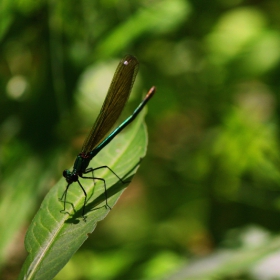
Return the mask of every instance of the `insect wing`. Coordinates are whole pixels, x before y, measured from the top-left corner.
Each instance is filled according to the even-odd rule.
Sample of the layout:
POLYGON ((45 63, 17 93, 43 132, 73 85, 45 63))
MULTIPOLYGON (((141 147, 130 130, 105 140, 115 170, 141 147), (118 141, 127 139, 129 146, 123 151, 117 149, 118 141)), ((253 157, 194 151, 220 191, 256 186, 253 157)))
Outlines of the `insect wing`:
POLYGON ((100 112, 90 132, 83 145, 81 152, 86 154, 91 152, 103 139, 106 135, 112 128, 119 117, 126 103, 131 91, 136 76, 138 71, 138 60, 133 56, 127 54, 120 62, 116 70, 108 91, 107 95, 103 104, 100 112))

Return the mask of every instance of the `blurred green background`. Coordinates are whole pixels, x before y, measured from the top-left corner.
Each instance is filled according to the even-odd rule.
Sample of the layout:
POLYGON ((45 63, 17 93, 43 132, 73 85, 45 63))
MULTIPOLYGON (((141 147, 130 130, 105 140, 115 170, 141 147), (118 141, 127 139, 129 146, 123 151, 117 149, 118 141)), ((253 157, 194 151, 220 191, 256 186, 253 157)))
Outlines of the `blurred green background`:
POLYGON ((271 0, 162 0, 43 1, 16 0, 0 2, 0 216, 0 264, 2 279, 15 279, 25 258, 24 235, 44 196, 60 177, 64 168, 70 168, 100 108, 118 61, 127 53, 135 55, 140 62, 140 70, 132 96, 134 105, 128 104, 127 116, 153 84, 158 91, 149 104, 146 120, 149 133, 148 153, 133 181, 105 220, 99 223, 96 230, 55 279, 266 279, 280 279, 280 155, 279 151, 280 30, 280 2, 271 0))

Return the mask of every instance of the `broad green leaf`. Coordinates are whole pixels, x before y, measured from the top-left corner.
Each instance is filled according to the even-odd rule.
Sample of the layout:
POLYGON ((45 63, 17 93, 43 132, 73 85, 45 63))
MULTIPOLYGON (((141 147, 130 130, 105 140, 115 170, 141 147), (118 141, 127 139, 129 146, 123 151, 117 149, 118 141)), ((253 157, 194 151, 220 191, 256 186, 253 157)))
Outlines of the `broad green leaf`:
MULTIPOLYGON (((59 199, 65 189, 66 185, 65 179, 63 177, 48 193, 27 232, 25 242, 26 248, 29 254, 25 262, 20 275, 20 279, 52 279, 58 273, 94 230, 98 221, 103 220, 110 211, 104 206, 105 202, 104 187, 101 181, 96 181, 95 186, 93 180, 80 180, 88 195, 88 199, 86 207, 86 221, 81 217, 84 198, 84 194, 77 183, 73 183, 70 187, 67 195, 66 214, 59 212, 63 208, 63 204, 59 199)), ((96 171, 95 177, 105 178, 108 192, 108 203, 112 208, 123 191, 128 185, 139 164, 141 159, 146 154, 147 136, 143 120, 144 115, 142 112, 133 123, 120 134, 92 160, 90 166, 95 167, 107 165, 119 176, 129 183, 125 184, 121 183, 116 176, 106 168, 96 171)))

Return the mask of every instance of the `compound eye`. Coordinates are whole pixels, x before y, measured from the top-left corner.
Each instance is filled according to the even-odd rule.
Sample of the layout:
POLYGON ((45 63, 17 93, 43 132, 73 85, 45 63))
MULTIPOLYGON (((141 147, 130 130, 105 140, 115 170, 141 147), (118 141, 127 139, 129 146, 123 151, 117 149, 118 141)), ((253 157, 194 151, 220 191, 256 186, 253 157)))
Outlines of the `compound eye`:
POLYGON ((66 178, 68 173, 68 170, 64 170, 62 175, 64 175, 62 176, 66 178))

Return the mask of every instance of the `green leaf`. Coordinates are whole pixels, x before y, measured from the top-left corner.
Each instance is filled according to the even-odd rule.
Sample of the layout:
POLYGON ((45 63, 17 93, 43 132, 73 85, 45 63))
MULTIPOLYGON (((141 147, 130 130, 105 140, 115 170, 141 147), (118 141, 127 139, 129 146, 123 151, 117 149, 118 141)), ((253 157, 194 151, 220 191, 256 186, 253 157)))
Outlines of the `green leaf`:
MULTIPOLYGON (((60 212, 63 208, 63 204, 59 199, 62 195, 66 185, 64 177, 48 193, 27 232, 25 242, 26 248, 29 254, 21 271, 20 279, 52 279, 64 266, 84 242, 88 238, 88 234, 92 233, 96 226, 97 222, 105 218, 110 210, 104 207, 105 203, 104 187, 101 181, 97 180, 94 187, 93 180, 82 179, 81 182, 88 195, 88 200, 86 206, 86 221, 84 221, 81 214, 84 200, 84 195, 81 189, 77 183, 73 183, 70 187, 67 195, 66 214, 60 212)), ((90 166, 95 167, 107 165, 125 181, 130 182, 139 165, 141 158, 146 154, 147 139, 147 135, 145 127, 143 123, 144 114, 142 112, 133 123, 120 134, 91 161, 90 166)), ((123 191, 129 185, 120 182, 116 176, 106 168, 97 171, 94 175, 105 179, 108 192, 108 203, 112 208, 123 191)))

